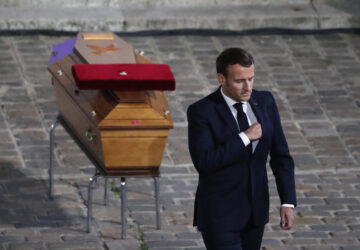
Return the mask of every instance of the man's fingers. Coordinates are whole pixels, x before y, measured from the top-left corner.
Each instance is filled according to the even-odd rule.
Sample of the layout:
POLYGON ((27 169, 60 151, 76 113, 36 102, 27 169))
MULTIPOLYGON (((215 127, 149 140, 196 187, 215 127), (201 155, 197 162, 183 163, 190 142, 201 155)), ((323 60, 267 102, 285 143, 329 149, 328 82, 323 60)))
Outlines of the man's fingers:
POLYGON ((291 223, 291 219, 290 221, 288 217, 285 217, 285 222, 284 229, 286 230, 290 230, 292 226, 291 223))
POLYGON ((287 223, 290 230, 293 224, 294 219, 293 214, 289 214, 287 215, 288 219, 287 217, 287 223))
POLYGON ((286 230, 290 230, 292 228, 294 217, 293 219, 293 214, 292 210, 290 210, 286 208, 282 208, 280 213, 281 219, 280 225, 282 229, 286 230))
POLYGON ((260 123, 259 125, 259 130, 260 138, 262 135, 262 129, 260 123))
POLYGON ((256 122, 254 123, 249 127, 258 128, 260 127, 261 129, 261 127, 260 123, 256 122))
POLYGON ((251 141, 256 140, 262 137, 262 132, 261 125, 257 122, 256 122, 250 126, 248 129, 244 131, 245 133, 251 141))
POLYGON ((286 222, 285 218, 285 214, 282 210, 281 215, 281 219, 280 223, 282 228, 284 229, 285 227, 286 222))
POLYGON ((258 123, 256 123, 256 128, 257 132, 256 130, 258 137, 257 139, 261 137, 262 135, 262 129, 260 124, 258 123))
POLYGON ((288 224, 288 220, 285 218, 281 220, 281 225, 280 225, 283 230, 289 230, 291 228, 289 222, 288 224))

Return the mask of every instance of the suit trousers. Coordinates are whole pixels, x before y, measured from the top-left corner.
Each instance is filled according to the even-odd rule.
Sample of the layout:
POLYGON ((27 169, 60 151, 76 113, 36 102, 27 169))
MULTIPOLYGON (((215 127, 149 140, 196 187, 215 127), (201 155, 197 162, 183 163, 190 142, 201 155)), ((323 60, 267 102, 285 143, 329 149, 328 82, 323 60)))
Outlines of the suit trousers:
POLYGON ((240 231, 224 232, 201 232, 207 250, 260 250, 265 225, 259 226, 255 226, 251 223, 246 226, 245 230, 240 231))

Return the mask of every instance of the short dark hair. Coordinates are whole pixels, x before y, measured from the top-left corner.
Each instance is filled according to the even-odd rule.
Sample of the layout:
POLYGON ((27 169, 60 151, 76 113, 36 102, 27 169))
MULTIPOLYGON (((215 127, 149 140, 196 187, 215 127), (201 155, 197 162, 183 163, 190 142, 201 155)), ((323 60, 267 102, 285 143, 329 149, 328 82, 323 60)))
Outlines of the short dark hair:
POLYGON ((229 65, 233 65, 238 64, 244 67, 249 67, 254 64, 254 61, 252 55, 248 52, 243 49, 239 48, 227 48, 217 57, 216 62, 216 67, 217 73, 219 73, 225 76, 226 78, 227 74, 227 66, 229 65))

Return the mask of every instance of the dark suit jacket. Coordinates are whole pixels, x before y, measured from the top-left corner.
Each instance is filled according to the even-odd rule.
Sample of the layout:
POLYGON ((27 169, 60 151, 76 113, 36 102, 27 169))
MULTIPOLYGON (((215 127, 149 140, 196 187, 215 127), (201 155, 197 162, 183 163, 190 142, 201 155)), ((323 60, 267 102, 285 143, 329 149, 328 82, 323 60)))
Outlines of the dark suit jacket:
POLYGON ((296 204, 296 199, 294 175, 294 163, 289 151, 287 143, 283 132, 277 107, 271 92, 253 90, 249 102, 262 128, 262 135, 253 155, 249 156, 243 142, 239 136, 239 130, 235 120, 219 89, 217 91, 189 106, 187 111, 189 148, 190 154, 195 167, 199 174, 199 181, 195 200, 194 225, 201 231, 225 231, 242 230, 251 218, 255 225, 265 225, 269 219, 269 202, 268 181, 266 169, 267 157, 270 153, 270 165, 274 174, 281 203, 296 204))

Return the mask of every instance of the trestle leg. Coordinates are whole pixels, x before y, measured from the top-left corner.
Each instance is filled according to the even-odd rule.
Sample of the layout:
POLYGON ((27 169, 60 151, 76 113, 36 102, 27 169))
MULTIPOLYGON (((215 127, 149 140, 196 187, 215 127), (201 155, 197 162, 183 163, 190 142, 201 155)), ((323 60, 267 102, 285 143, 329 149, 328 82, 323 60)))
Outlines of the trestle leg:
POLYGON ((126 238, 126 213, 127 207, 126 186, 126 181, 124 177, 122 177, 121 180, 121 219, 122 227, 121 238, 124 239, 126 238))
POLYGON ((55 129, 58 124, 58 119, 56 119, 56 120, 50 127, 50 157, 50 164, 48 172, 49 176, 49 188, 48 193, 49 199, 53 199, 53 174, 54 156, 54 141, 55 129))
POLYGON ((104 187, 104 205, 107 206, 108 200, 108 179, 107 177, 103 177, 105 178, 104 187))
POLYGON ((159 195, 159 190, 160 190, 159 186, 159 182, 158 177, 154 177, 155 195, 155 199, 156 217, 156 229, 159 230, 161 229, 161 219, 160 212, 159 195))
POLYGON ((87 223, 87 232, 90 233, 91 231, 91 227, 92 209, 93 191, 93 183, 96 182, 97 178, 97 175, 95 175, 89 179, 88 190, 88 206, 87 223))

